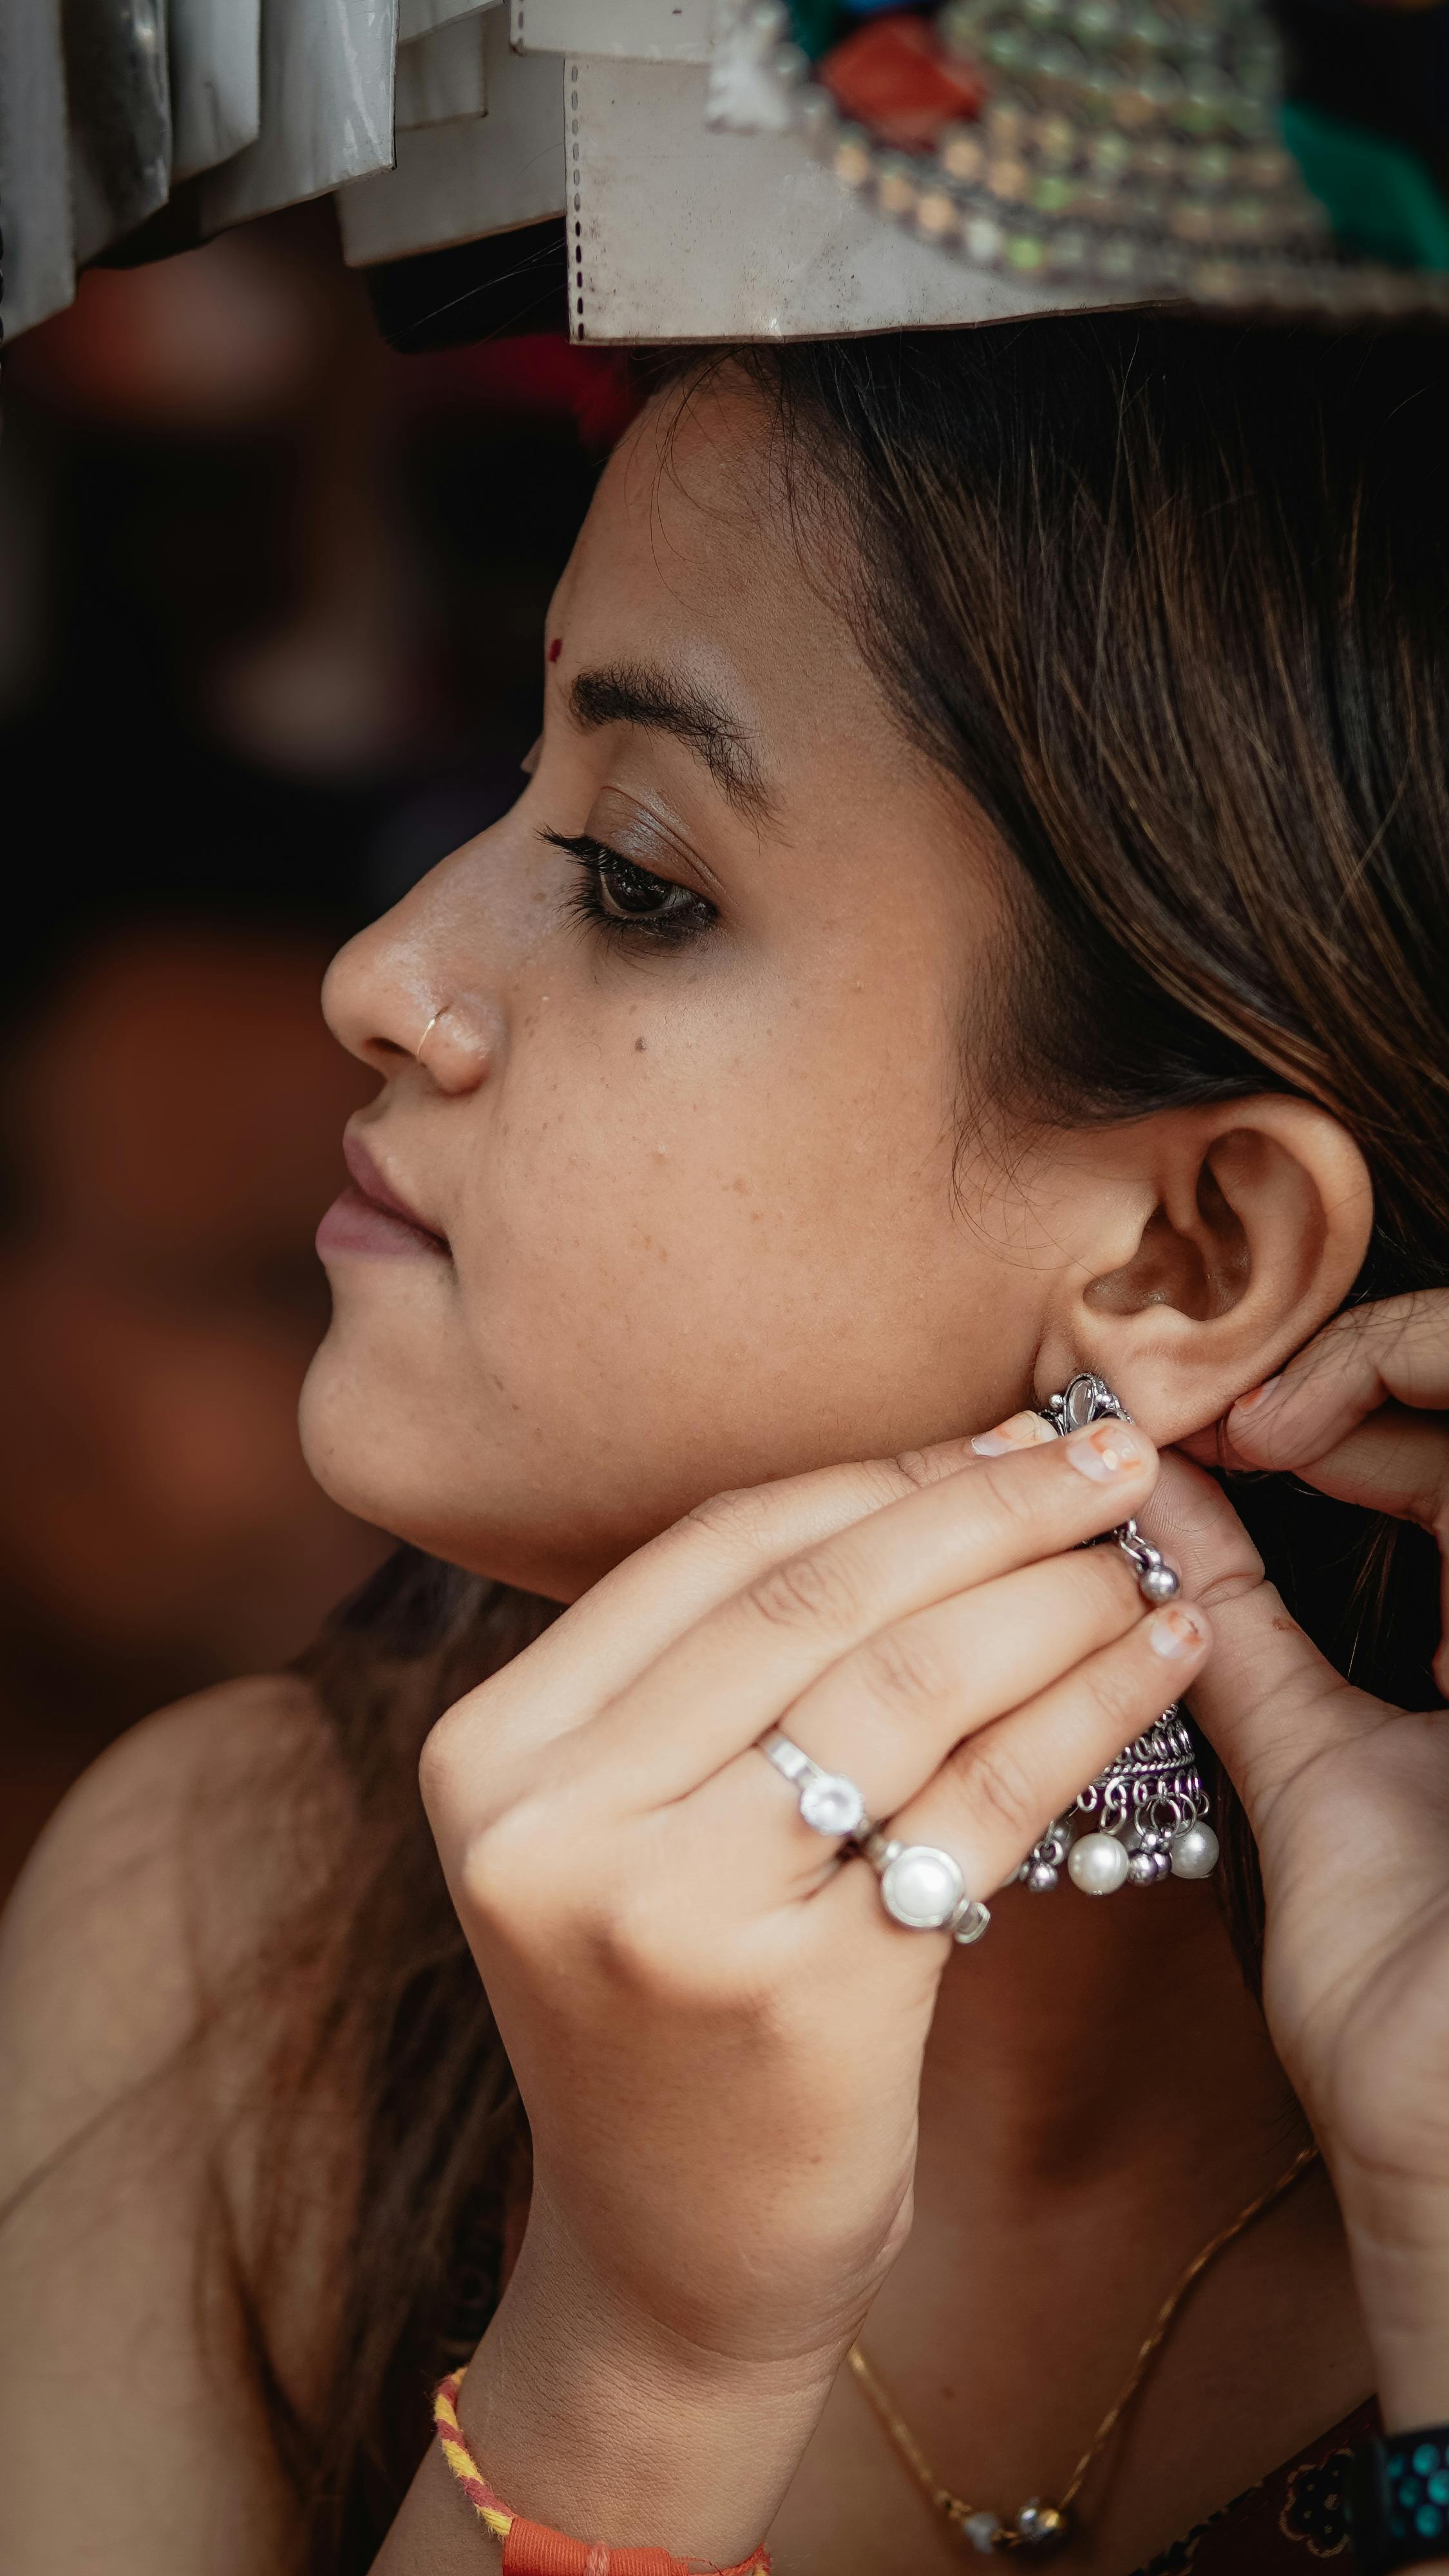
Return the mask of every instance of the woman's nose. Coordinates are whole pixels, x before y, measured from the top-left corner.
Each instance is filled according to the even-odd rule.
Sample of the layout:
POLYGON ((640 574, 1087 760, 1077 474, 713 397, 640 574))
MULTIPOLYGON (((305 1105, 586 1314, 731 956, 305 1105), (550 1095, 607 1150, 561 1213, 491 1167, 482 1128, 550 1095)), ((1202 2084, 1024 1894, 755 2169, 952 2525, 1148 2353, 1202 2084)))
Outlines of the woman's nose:
POLYGON ((353 938, 332 961, 323 984, 323 1012, 336 1038, 355 1056, 389 1079, 415 1067, 437 1090, 452 1096, 469 1092, 486 1079, 498 1057, 503 1021, 497 1005, 463 978, 448 973, 446 963, 408 921, 408 901, 353 938))

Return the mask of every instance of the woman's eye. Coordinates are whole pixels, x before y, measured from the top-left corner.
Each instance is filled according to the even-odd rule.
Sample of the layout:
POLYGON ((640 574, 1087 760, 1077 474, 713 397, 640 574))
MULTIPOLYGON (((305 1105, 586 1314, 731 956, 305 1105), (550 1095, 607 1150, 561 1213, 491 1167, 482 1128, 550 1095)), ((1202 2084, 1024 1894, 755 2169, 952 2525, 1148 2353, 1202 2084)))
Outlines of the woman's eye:
POLYGON ((694 891, 646 869, 588 834, 567 836, 546 830, 543 837, 572 858, 581 873, 569 905, 576 915, 620 935, 643 934, 677 944, 699 935, 718 919, 715 907, 694 891))
POLYGON ((698 901, 685 888, 643 869, 622 856, 609 852, 600 856, 596 869, 600 898, 605 910, 616 918, 658 917, 698 901))

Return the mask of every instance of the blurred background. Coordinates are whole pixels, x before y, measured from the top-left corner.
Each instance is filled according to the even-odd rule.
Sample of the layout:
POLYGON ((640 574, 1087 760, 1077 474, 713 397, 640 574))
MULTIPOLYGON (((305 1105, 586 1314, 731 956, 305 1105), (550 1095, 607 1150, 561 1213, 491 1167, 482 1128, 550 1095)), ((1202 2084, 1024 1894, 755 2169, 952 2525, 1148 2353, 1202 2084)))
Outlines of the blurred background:
POLYGON ((507 809, 538 721, 541 619, 629 394, 610 362, 543 336, 399 357, 379 337, 363 282, 341 266, 330 206, 300 208, 155 265, 89 272, 73 307, 7 350, 0 464, 0 723, 11 893, 0 971, 0 1804, 0 1897, 57 1797, 108 1739, 167 1698, 286 1659, 386 1547, 311 1485, 295 1439, 296 1394, 328 1309, 312 1230, 341 1180, 340 1128, 374 1086, 325 1034, 316 998, 327 956, 438 859, 507 809))

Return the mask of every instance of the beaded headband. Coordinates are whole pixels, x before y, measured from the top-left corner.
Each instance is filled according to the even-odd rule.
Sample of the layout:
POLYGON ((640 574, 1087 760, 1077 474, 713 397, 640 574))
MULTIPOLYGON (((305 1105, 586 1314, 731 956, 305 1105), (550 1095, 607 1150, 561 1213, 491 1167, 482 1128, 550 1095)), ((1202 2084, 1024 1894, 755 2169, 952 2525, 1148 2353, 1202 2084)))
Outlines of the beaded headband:
POLYGON ((933 9, 885 14, 869 0, 726 0, 713 91, 714 122, 737 131, 789 125, 845 185, 887 218, 956 260, 1108 303, 1161 301, 1332 319, 1449 319, 1449 7, 1297 4, 1272 14, 1253 0, 949 0, 933 9), (1369 121, 1347 119, 1334 109, 1356 64, 1369 121), (1411 90, 1407 72, 1418 61, 1425 77, 1411 90))

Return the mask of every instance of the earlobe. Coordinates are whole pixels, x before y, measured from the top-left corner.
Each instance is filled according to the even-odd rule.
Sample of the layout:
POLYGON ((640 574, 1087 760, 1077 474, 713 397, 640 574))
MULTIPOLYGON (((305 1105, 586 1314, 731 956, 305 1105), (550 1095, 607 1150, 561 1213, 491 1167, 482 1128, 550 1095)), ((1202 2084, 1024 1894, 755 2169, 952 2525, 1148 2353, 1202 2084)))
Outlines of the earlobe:
MULTIPOLYGON (((1099 1239, 1083 1264, 1063 1279, 1060 1308, 1050 1319, 1037 1364, 1042 1384, 1060 1384, 1064 1368, 1084 1367, 1099 1373, 1160 1442, 1179 1439, 1218 1420, 1240 1393, 1274 1372, 1337 1310, 1359 1274, 1373 1228, 1372 1186, 1363 1154, 1338 1121, 1314 1104, 1269 1094, 1159 1115, 1115 1132, 1109 1144, 1110 1183, 1104 1188, 1103 1138, 1094 1138, 1090 1160, 1098 1187, 1099 1239)), ((1084 1232, 1091 1233, 1091 1202, 1083 1205, 1084 1232)))

